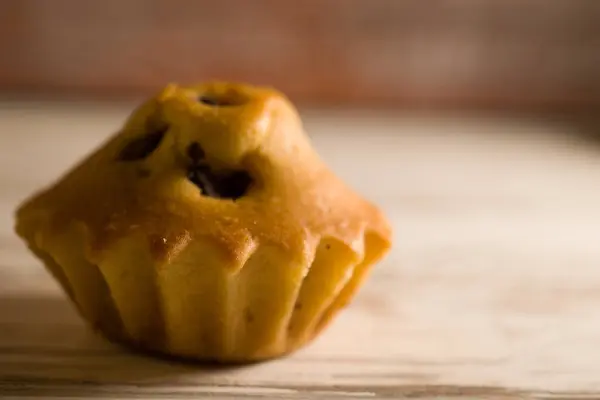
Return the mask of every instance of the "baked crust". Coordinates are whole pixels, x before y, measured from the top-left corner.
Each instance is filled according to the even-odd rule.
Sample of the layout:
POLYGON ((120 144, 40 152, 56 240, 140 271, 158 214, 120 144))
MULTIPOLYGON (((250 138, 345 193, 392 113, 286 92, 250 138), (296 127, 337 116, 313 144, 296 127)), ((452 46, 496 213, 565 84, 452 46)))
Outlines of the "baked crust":
POLYGON ((370 267, 391 248, 391 228, 380 209, 351 190, 329 170, 312 148, 294 106, 280 93, 272 89, 224 82, 212 82, 187 88, 171 85, 134 111, 121 130, 60 180, 23 203, 17 211, 16 231, 43 261, 78 307, 83 317, 107 337, 151 350, 182 356, 223 361, 248 361, 277 356, 295 349, 313 338, 354 294, 370 267), (247 171, 252 181, 246 193, 235 199, 209 197, 188 178, 191 144, 200 145, 206 163, 216 170, 247 171), (124 157, 124 150, 137 139, 160 132, 155 148, 132 157, 124 157))

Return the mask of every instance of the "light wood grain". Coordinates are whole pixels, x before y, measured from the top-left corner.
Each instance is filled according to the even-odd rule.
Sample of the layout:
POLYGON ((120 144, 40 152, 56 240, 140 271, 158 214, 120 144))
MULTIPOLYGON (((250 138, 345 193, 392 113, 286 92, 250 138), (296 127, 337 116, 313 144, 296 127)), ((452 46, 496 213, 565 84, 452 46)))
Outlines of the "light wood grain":
POLYGON ((68 397, 73 398, 259 398, 320 399, 339 398, 502 399, 600 399, 600 145, 572 135, 574 126, 512 119, 437 118, 306 112, 306 123, 316 145, 330 165, 352 185, 382 205, 394 222, 397 240, 392 254, 378 267, 356 300, 314 344, 288 358, 242 368, 211 368, 136 355, 106 343, 88 331, 48 275, 12 233, 12 210, 21 198, 54 178, 101 141, 122 122, 130 105, 93 107, 34 103, 3 103, 0 109, 0 327, 0 398, 68 397))

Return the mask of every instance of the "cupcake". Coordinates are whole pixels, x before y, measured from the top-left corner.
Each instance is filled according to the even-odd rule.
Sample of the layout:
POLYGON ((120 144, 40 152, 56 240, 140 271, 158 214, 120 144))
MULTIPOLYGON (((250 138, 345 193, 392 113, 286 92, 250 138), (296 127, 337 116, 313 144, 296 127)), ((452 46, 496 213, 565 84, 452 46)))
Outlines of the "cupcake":
POLYGON ((191 87, 169 86, 134 110, 121 129, 58 181, 26 201, 16 211, 16 232, 47 268, 90 326, 109 340, 147 351, 205 361, 248 362, 276 357, 293 351, 314 339, 356 292, 372 266, 390 250, 391 227, 380 210, 348 187, 330 171, 311 146, 295 107, 280 93, 272 89, 232 83, 214 82, 191 87))

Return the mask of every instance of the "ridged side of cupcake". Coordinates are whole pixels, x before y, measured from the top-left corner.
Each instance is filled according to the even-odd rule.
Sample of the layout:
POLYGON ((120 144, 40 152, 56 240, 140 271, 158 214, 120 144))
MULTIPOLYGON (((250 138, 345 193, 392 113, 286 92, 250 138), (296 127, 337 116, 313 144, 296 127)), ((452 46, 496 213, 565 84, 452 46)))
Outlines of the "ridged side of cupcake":
POLYGON ((158 260, 152 257, 152 246, 160 246, 162 239, 149 237, 142 232, 125 237, 103 252, 101 257, 89 257, 88 230, 81 224, 75 224, 60 233, 37 227, 33 236, 26 227, 17 226, 17 230, 59 283, 90 326, 106 338, 145 350, 200 360, 224 362, 250 362, 280 356, 301 347, 315 337, 350 299, 370 268, 386 250, 386 241, 374 233, 367 233, 354 249, 334 238, 324 237, 312 245, 306 256, 292 253, 275 245, 264 244, 253 246, 241 268, 237 267, 220 245, 209 238, 195 237, 186 234, 174 239, 179 242, 180 251, 166 259, 158 260))

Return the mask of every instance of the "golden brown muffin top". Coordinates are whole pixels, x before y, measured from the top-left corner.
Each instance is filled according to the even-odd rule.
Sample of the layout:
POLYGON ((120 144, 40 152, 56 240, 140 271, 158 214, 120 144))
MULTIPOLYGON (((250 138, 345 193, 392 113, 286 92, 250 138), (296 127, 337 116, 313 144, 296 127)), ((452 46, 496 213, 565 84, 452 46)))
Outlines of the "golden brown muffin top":
POLYGON ((135 110, 118 133, 53 186, 27 201, 18 211, 17 232, 45 229, 52 233, 65 228, 71 223, 83 223, 89 234, 89 256, 93 259, 116 240, 134 233, 141 233, 147 238, 151 250, 157 260, 167 260, 185 247, 190 240, 199 235, 210 237, 220 244, 226 257, 232 261, 233 268, 242 266, 258 243, 279 246, 308 259, 321 237, 334 237, 360 253, 365 233, 376 234, 386 247, 390 246, 391 228, 378 208, 355 193, 331 172, 312 148, 296 110, 282 94, 272 89, 232 83, 211 82, 187 88, 171 85, 135 110))

